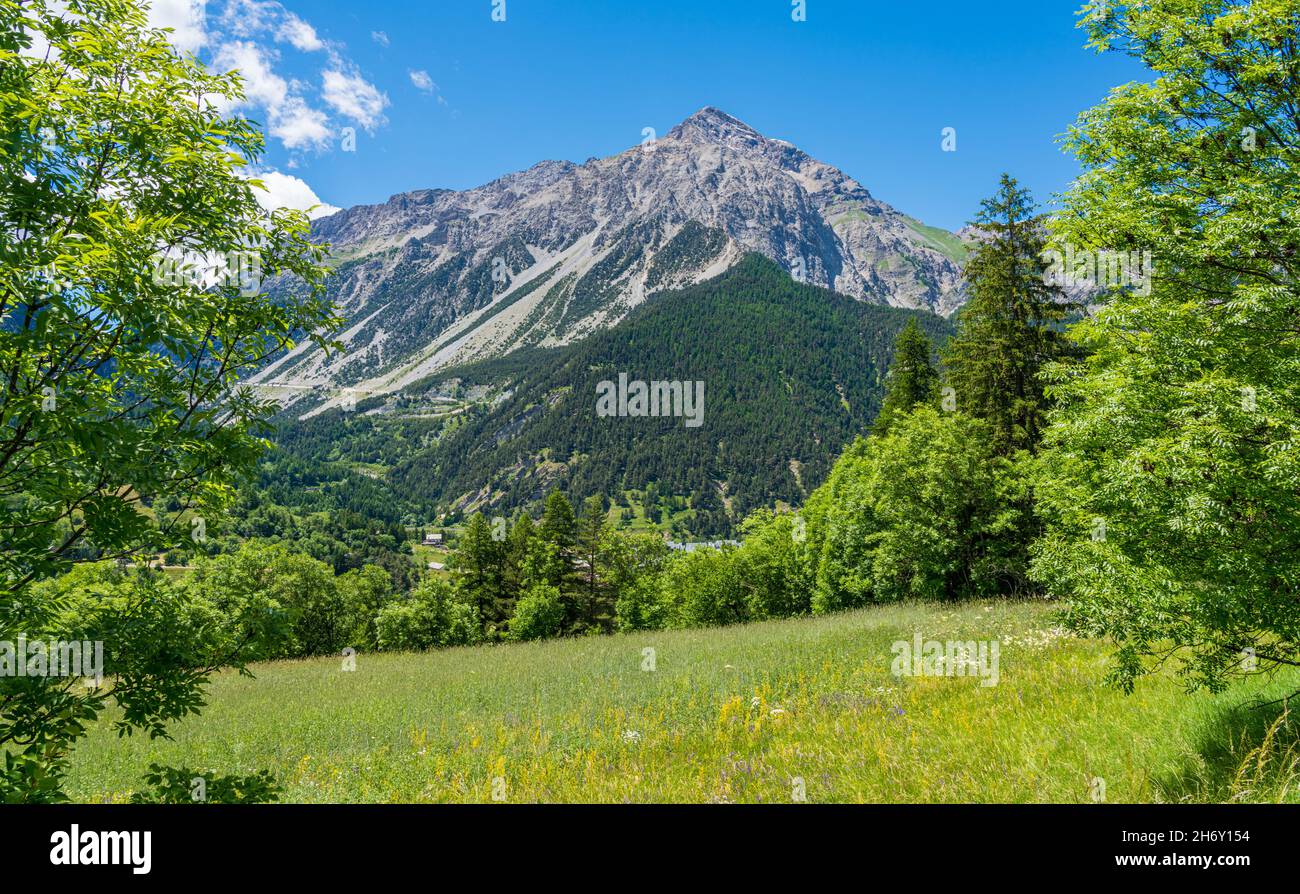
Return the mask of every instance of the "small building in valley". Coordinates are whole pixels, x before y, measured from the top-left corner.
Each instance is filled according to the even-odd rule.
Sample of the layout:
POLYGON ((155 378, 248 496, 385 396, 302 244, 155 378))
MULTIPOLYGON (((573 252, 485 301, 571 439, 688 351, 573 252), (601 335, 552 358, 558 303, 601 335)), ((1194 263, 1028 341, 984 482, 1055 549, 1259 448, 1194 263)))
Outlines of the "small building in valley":
POLYGON ((726 546, 740 546, 739 541, 733 540, 719 540, 704 542, 678 542, 665 538, 666 545, 671 549, 689 553, 702 548, 715 549, 720 549, 726 546))

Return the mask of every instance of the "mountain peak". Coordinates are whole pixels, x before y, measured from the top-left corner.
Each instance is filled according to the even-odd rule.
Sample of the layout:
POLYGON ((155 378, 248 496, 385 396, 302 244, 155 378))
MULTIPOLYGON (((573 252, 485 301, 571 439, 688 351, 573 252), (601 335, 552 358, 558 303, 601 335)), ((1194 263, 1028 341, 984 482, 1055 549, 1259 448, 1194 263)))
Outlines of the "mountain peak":
MULTIPOLYGON (((303 346, 264 370, 265 380, 304 386, 302 396, 323 382, 387 394, 446 367, 503 356, 516 349, 562 345, 614 326, 655 292, 679 289, 715 277, 753 251, 805 283, 868 301, 951 312, 963 299, 959 261, 966 247, 949 233, 922 225, 872 197, 858 182, 783 140, 766 137, 732 115, 710 106, 700 109, 650 145, 580 164, 550 160, 465 191, 414 191, 381 205, 356 208, 313 222, 313 238, 328 243, 341 266, 327 288, 352 321, 340 356, 303 346)), ((738 279, 737 294, 753 291, 738 279)))
POLYGON ((669 136, 684 139, 711 142, 724 142, 738 139, 747 142, 760 141, 764 139, 757 131, 738 119, 714 107, 706 106, 688 117, 670 131, 669 136))

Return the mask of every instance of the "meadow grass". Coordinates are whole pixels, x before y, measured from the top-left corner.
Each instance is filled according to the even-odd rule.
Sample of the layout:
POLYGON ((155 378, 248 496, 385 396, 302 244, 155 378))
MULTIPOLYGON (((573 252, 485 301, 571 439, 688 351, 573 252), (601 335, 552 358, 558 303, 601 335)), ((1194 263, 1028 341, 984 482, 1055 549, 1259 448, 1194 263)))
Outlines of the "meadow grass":
POLYGON ((255 680, 224 672, 213 680, 203 715, 173 726, 174 740, 119 739, 103 721, 75 754, 68 792, 78 801, 125 800, 151 761, 226 774, 271 768, 293 802, 486 802, 500 796, 511 802, 791 802, 801 786, 808 802, 1090 802, 1102 778, 1107 802, 1295 800, 1296 732, 1281 708, 1250 707, 1300 688, 1296 674, 1246 681, 1224 694, 1188 693, 1171 673, 1149 677, 1129 696, 1103 684, 1109 647, 1060 632, 1051 604, 987 601, 957 605, 898 604, 835 615, 740 626, 445 650, 433 653, 359 655, 351 673, 338 657, 255 665, 255 680), (982 687, 978 677, 893 677, 891 645, 917 631, 930 640, 1001 640, 999 685, 982 687))

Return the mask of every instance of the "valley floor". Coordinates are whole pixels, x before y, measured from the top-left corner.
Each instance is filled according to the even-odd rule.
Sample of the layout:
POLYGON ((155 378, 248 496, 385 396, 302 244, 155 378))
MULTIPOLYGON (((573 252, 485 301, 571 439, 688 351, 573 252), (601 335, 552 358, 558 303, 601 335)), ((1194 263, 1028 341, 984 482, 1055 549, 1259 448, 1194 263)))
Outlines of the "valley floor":
POLYGON ((1108 648, 1067 635, 1055 626, 1054 605, 997 602, 944 605, 902 604, 828 616, 731 627, 448 650, 434 653, 360 655, 350 673, 337 658, 261 664, 254 680, 224 673, 214 680, 204 715, 173 727, 174 742, 117 738, 105 722, 77 749, 68 793, 77 801, 125 800, 151 761, 226 774, 271 768, 293 802, 509 802, 790 802, 802 796, 811 802, 1093 802, 1177 801, 1295 800, 1296 727, 1281 719, 1282 707, 1250 707, 1300 688, 1297 674, 1251 681, 1220 695, 1188 694, 1170 673, 1144 680, 1130 697, 1103 684, 1108 648), (972 676, 893 677, 891 645, 919 633, 927 640, 1000 640, 999 683, 988 687, 972 676))

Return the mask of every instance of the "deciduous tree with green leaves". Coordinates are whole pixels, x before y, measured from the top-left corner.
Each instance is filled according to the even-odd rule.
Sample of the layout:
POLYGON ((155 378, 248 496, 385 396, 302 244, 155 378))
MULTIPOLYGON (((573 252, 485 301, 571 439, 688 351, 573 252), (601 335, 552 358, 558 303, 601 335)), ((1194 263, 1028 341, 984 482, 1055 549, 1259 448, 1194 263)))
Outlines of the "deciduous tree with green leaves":
MULTIPOLYGON (((813 589, 811 609, 818 614, 868 603, 910 598, 950 600, 1018 595, 1026 590, 1026 480, 1012 459, 997 455, 988 423, 959 412, 944 412, 925 405, 898 417, 887 435, 858 440, 840 459, 827 482, 812 495, 805 510, 807 544, 804 552, 813 589)), ((753 549, 747 540, 741 554, 753 549)))
POLYGON ((1081 21, 1097 50, 1126 53, 1146 64, 1151 78, 1115 89, 1105 102, 1081 115, 1068 142, 1086 169, 1064 198, 1065 210, 1053 223, 1054 239, 1083 249, 1150 250, 1155 264, 1151 289, 1120 288, 1070 334, 1091 353, 1084 362, 1054 369, 1051 390, 1059 404, 1052 416, 1041 501, 1049 526, 1037 549, 1036 572, 1054 593, 1070 598, 1072 623, 1081 631, 1112 636, 1119 643, 1116 680, 1130 689, 1138 676, 1173 658, 1191 685, 1220 689, 1236 674, 1300 663, 1300 279, 1300 2, 1294 0, 1152 0, 1140 3, 1089 5, 1081 21))
MULTIPOLYGON (((20 633, 54 635, 58 606, 28 599, 31 584, 64 571, 80 556, 133 557, 197 536, 266 446, 261 431, 274 408, 238 385, 240 376, 305 333, 320 341, 336 322, 323 295, 323 248, 308 241, 308 221, 301 212, 262 210, 250 172, 262 151, 262 137, 254 122, 221 115, 222 98, 237 100, 242 92, 237 75, 210 73, 191 58, 178 57, 163 33, 147 28, 145 12, 135 0, 68 0, 57 8, 44 0, 0 0, 0 359, 0 640, 20 633), (259 284, 274 277, 289 277, 297 284, 282 300, 270 300, 259 284)), ((144 676, 118 679, 108 690, 86 689, 78 679, 0 680, 0 796, 9 801, 60 798, 61 773, 71 746, 110 698, 135 705, 133 727, 159 734, 163 723, 197 710, 202 676, 173 673, 161 656, 144 676)))

